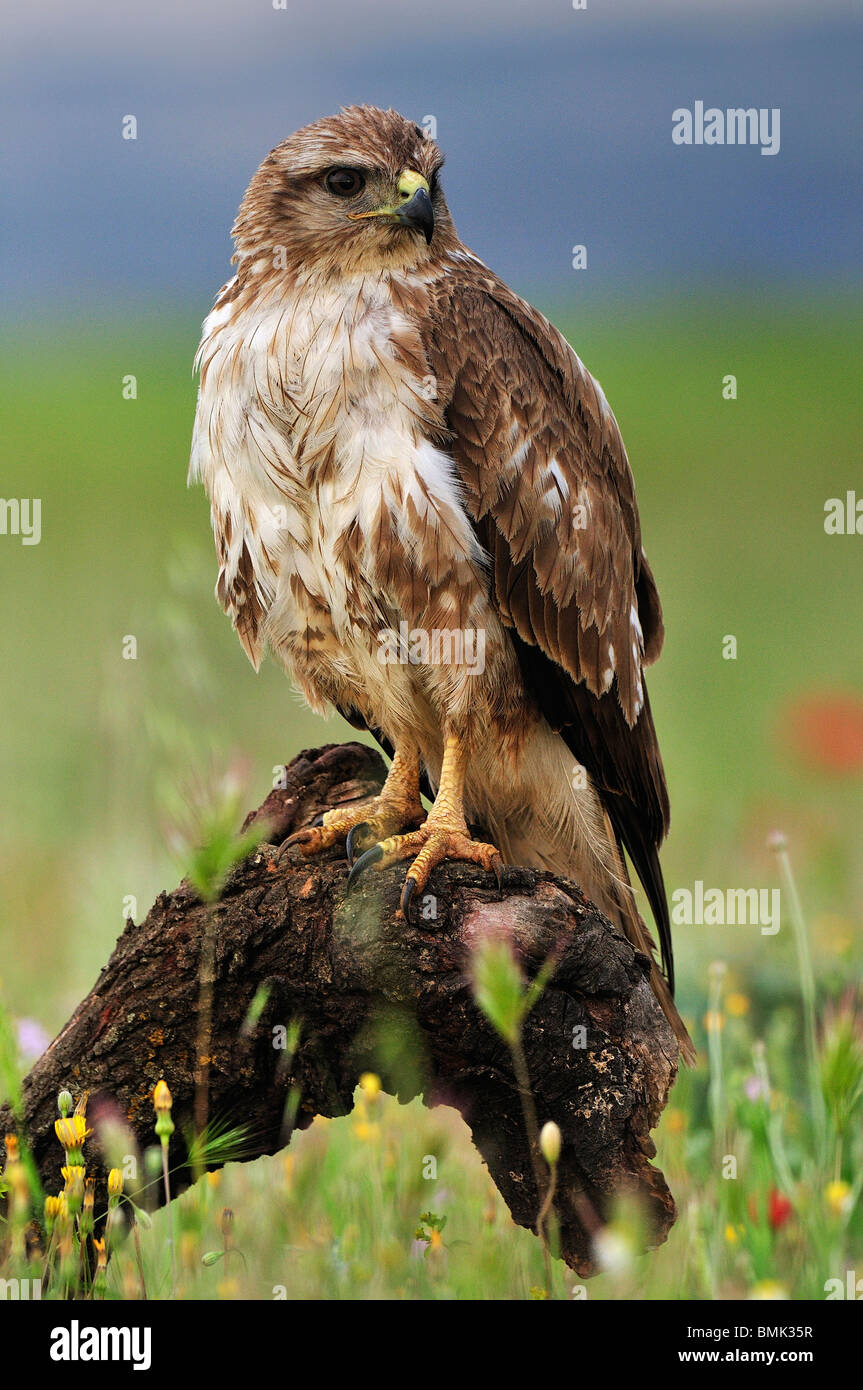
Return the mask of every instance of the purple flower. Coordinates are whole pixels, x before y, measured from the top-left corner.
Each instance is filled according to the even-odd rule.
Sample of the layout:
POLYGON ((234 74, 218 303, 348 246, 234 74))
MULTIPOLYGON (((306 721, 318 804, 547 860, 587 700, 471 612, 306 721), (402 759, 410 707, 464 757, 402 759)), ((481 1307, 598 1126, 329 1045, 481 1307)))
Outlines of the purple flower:
POLYGON ((41 1024, 30 1018, 20 1018, 16 1022, 18 1047, 23 1061, 33 1063, 44 1053, 51 1041, 50 1037, 41 1024))

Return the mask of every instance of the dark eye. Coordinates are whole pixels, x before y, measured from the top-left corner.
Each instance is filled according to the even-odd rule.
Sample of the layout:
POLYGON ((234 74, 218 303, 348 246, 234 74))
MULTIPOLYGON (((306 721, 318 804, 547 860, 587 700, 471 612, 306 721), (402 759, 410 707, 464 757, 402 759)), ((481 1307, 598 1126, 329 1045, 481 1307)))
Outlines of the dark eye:
POLYGON ((350 197, 359 193, 365 187, 365 178, 358 170, 347 168, 336 168, 329 171, 326 176, 325 183, 328 191, 339 197, 350 197))

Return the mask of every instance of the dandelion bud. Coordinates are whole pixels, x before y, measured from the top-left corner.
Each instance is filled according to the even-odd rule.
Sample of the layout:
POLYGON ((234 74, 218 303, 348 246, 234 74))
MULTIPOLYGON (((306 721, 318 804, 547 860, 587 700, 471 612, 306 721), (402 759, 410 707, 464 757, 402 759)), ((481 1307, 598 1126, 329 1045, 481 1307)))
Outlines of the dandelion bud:
POLYGON ((61 1208, 60 1197, 50 1195, 45 1198, 44 1209, 45 1224, 47 1233, 51 1236, 56 1218, 60 1215, 61 1208))
POLYGON ((162 1144, 163 1148, 167 1147, 170 1138, 174 1131, 175 1126, 171 1117, 172 1097, 169 1089, 166 1083, 161 1078, 154 1089, 153 1102, 157 1117, 155 1131, 162 1144))
POLYGON ((58 1109, 62 1117, 67 1117, 73 1108, 74 1102, 72 1095, 66 1088, 59 1093, 57 1100, 58 1109))
POLYGON ((559 1160, 562 1140, 561 1132, 557 1124, 553 1121, 549 1121, 544 1124, 540 1133, 540 1147, 543 1155, 550 1168, 554 1168, 559 1160))
POLYGON ((172 1104, 172 1098, 171 1093, 164 1079, 160 1079, 155 1088, 153 1094, 153 1104, 157 1114, 170 1111, 172 1104))
POLYGON ((124 1186, 124 1180, 122 1170, 114 1168, 109 1171, 108 1178, 108 1189, 109 1197, 114 1198, 118 1198, 123 1194, 124 1186))

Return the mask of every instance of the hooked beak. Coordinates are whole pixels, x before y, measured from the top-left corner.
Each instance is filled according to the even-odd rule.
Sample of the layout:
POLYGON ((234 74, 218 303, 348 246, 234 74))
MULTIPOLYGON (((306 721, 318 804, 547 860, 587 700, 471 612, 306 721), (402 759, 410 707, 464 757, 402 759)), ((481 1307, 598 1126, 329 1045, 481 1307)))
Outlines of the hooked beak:
POLYGON ((399 223, 423 231, 427 244, 431 242, 435 224, 433 207, 428 190, 419 187, 396 214, 394 219, 399 223))
POLYGON ((407 169, 402 172, 397 185, 399 202, 366 212, 347 214, 351 220, 362 220, 379 217, 392 222, 422 231, 427 243, 431 242, 435 225, 433 208, 428 184, 425 178, 414 170, 407 169))

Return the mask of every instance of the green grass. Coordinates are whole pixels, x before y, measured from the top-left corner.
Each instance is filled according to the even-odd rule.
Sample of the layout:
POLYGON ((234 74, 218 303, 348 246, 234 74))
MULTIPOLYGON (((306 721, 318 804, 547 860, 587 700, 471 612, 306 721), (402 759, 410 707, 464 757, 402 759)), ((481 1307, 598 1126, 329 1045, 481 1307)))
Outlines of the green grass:
MULTIPOLYGON (((0 535, 0 584, 4 605, 0 698, 0 774, 5 791, 0 839, 0 974, 10 1011, 56 1031, 94 979, 121 928, 124 901, 132 896, 140 919, 158 891, 176 881, 184 804, 211 800, 227 767, 246 779, 248 805, 264 799, 275 765, 308 745, 356 735, 336 719, 325 724, 304 710, 272 662, 256 678, 212 597, 215 563, 204 495, 184 485, 195 392, 190 370, 198 323, 174 317, 25 337, 0 365, 4 429, 4 497, 42 497, 42 541, 37 547, 0 535), (139 399, 123 401, 120 380, 135 373, 139 399), (137 638, 137 661, 122 660, 127 634, 137 638)), ((668 642, 649 683, 671 790, 674 824, 663 858, 668 886, 781 886, 765 835, 776 826, 786 831, 807 915, 822 1020, 831 1000, 860 978, 863 955, 859 773, 837 776, 799 758, 783 733, 788 704, 805 693, 862 687, 859 580, 863 538, 824 535, 823 502, 863 483, 859 470, 860 411, 852 364, 860 358, 860 305, 826 299, 798 304, 717 298, 597 314, 552 313, 603 385, 622 427, 636 478, 644 536, 664 604, 668 642), (720 383, 727 372, 737 376, 738 400, 723 402, 720 383), (738 660, 721 659, 725 634, 737 636, 738 660)), ((815 1163, 804 1063, 799 974, 790 925, 784 913, 781 932, 768 938, 752 927, 678 927, 679 996, 703 1058, 698 1071, 680 1080, 659 1133, 659 1157, 682 1211, 667 1247, 590 1283, 590 1297, 729 1297, 776 1278, 793 1297, 821 1296, 824 1280, 863 1266, 860 1207, 837 1215, 825 1193, 832 1178, 854 1182, 862 1158, 849 1139, 839 1159, 815 1163), (704 1022, 710 962, 726 962, 723 991, 737 1000, 722 1031, 725 1149, 710 1110, 704 1022), (775 1121, 745 1094, 757 1041, 764 1040, 787 1168, 777 1159, 775 1121), (793 1215, 774 1231, 763 1214, 768 1191, 789 1186, 793 1215), (738 1178, 721 1178, 722 1154, 738 1155, 738 1178)), ((539 1243, 512 1226, 456 1116, 380 1099, 371 1138, 358 1133, 354 1119, 317 1123, 281 1158, 228 1167, 222 1180, 182 1199, 176 1231, 190 1206, 196 1259, 216 1241, 221 1206, 235 1209, 234 1238, 249 1260, 183 1268, 187 1296, 265 1296, 282 1284, 290 1297, 522 1297, 543 1280, 539 1243), (423 1259, 411 1245, 419 1216, 429 1209, 447 1214, 443 1250, 423 1259), (421 1178, 422 1154, 440 1154, 437 1184, 421 1178)), ((160 1219, 143 1240, 153 1282, 167 1278, 160 1219)))

